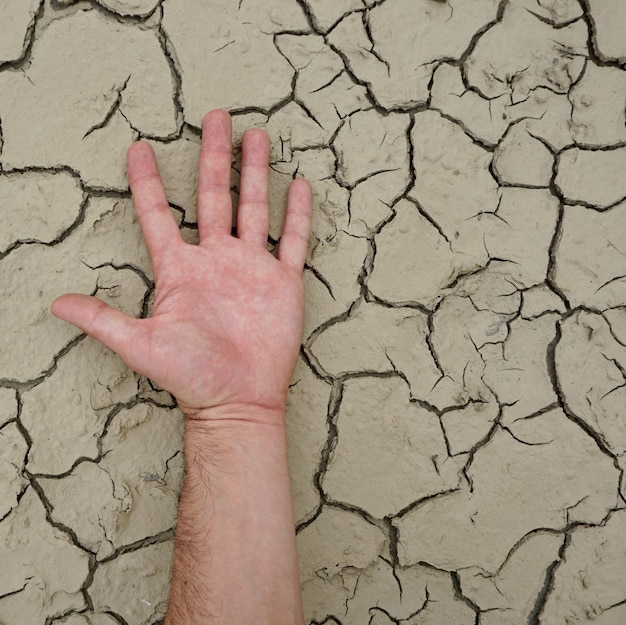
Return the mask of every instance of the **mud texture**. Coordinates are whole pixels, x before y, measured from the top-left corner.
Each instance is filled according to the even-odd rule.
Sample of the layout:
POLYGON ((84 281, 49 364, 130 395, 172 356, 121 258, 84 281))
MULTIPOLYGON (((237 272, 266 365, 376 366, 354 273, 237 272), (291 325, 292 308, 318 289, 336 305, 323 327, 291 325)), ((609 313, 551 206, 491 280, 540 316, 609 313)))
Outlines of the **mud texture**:
MULTIPOLYGON (((182 422, 172 398, 126 368, 119 358, 49 314, 50 301, 67 290, 94 294, 130 314, 148 316, 153 288, 150 263, 136 221, 125 173, 125 148, 137 138, 149 139, 157 153, 173 211, 187 240, 196 241, 195 186, 202 115, 211 108, 225 107, 234 115, 235 139, 250 125, 267 129, 271 137, 272 243, 279 238, 287 186, 294 175, 309 178, 316 194, 313 232, 305 274, 308 299, 303 345, 289 400, 289 451, 306 622, 317 625, 624 625, 626 611, 626 4, 622 0, 6 0, 0 3, 0 625, 157 625, 165 615, 177 500, 182 477, 182 422)), ((233 198, 238 196, 238 153, 233 161, 233 198)))

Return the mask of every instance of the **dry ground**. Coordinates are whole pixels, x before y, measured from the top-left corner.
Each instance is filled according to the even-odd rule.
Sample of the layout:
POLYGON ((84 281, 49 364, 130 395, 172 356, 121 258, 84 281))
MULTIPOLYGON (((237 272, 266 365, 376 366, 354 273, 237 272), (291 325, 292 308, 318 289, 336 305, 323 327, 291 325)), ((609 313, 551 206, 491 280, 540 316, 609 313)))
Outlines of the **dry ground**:
MULTIPOLYGON (((48 313, 49 303, 66 290, 93 293, 135 316, 150 313, 151 272, 125 179, 125 149, 138 137, 150 139, 158 155, 174 213, 188 241, 195 238, 194 186, 201 118, 212 107, 233 112, 237 138, 249 126, 265 127, 272 137, 273 239, 279 237, 286 186, 295 174, 312 180, 316 198, 314 230, 306 272, 308 306, 302 354, 293 384, 289 414, 290 458, 307 623, 332 625, 622 625, 626 620, 626 157, 626 1, 609 0, 0 0, 0 624, 5 625, 146 625, 161 622, 166 604, 173 531, 182 470, 181 421, 170 397, 127 369, 118 358, 48 313)), ((233 195, 237 193, 237 162, 233 165, 233 195)))

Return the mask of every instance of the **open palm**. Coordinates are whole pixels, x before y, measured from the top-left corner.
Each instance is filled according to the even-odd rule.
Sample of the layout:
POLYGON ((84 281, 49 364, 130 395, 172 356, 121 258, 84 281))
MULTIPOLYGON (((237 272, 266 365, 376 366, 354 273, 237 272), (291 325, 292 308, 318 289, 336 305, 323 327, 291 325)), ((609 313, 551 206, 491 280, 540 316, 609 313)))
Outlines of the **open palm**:
POLYGON ((230 117, 225 111, 212 111, 204 120, 198 188, 198 209, 199 245, 185 244, 169 208, 153 152, 148 144, 139 141, 128 150, 128 175, 137 213, 152 261, 156 288, 152 317, 136 320, 87 295, 67 294, 53 302, 52 313, 71 322, 119 354, 129 366, 174 394, 182 410, 192 418, 218 418, 222 414, 260 415, 282 413, 301 338, 304 299, 302 277, 311 220, 311 192, 307 181, 295 180, 290 187, 284 229, 276 258, 267 251, 268 215, 268 174, 269 140, 263 130, 249 130, 243 137, 240 196, 237 214, 237 236, 231 236, 230 170, 232 154, 230 117))

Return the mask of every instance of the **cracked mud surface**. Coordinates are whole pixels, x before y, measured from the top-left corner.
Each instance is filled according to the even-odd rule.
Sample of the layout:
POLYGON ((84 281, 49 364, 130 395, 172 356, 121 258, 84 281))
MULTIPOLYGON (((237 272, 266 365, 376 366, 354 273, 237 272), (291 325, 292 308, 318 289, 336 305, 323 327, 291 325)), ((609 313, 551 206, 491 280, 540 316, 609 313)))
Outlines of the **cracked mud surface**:
MULTIPOLYGON (((182 421, 170 396, 127 369, 117 357, 47 312, 53 298, 67 291, 93 293, 132 315, 149 315, 153 278, 125 178, 125 147, 139 137, 149 140, 157 153, 171 205, 187 241, 196 239, 194 193, 201 117, 210 108, 225 107, 234 115, 235 139, 249 126, 265 127, 272 139, 272 240, 279 238, 287 183, 298 174, 311 180, 317 202, 305 279, 308 299, 303 346, 289 399, 289 450, 306 621, 312 625, 622 625, 626 619, 626 227, 626 4, 620 0, 142 0, 5 0, 0 9, 0 559, 0 625, 157 625, 165 613, 177 499, 182 477, 182 421)), ((237 195, 238 172, 235 158, 232 195, 237 195)))

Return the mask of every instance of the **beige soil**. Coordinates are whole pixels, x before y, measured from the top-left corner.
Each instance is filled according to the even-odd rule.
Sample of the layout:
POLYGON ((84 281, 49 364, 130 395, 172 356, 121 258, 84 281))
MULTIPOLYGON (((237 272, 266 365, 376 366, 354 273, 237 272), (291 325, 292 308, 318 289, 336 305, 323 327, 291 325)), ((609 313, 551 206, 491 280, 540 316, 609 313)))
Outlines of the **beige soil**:
MULTIPOLYGON (((69 290, 95 294, 132 315, 149 314, 152 275, 125 178, 125 149, 138 137, 150 140, 158 156, 171 205, 187 241, 195 241, 195 187, 201 118, 210 108, 225 107, 234 115, 235 139, 249 126, 265 127, 272 139, 272 239, 279 238, 286 190, 295 173, 311 180, 317 202, 305 279, 308 301, 303 346, 289 401, 289 451, 306 621, 316 625, 622 625, 626 620, 626 79, 626 2, 619 0, 32 0, 3 0, 0 11, 0 625, 157 625, 165 614, 177 501, 182 475, 182 420, 170 396, 127 369, 119 358, 49 314, 52 298, 69 290)), ((233 197, 237 196, 238 164, 234 158, 233 197)))

